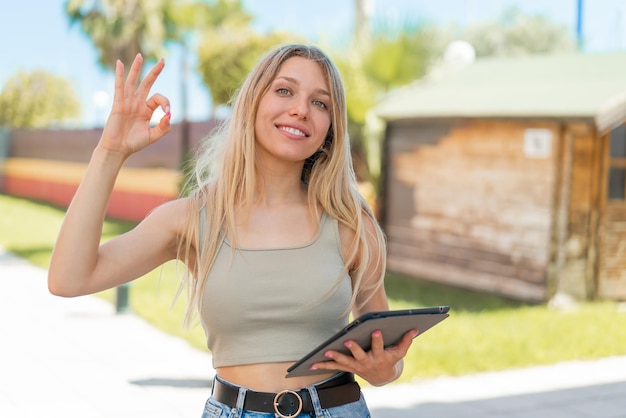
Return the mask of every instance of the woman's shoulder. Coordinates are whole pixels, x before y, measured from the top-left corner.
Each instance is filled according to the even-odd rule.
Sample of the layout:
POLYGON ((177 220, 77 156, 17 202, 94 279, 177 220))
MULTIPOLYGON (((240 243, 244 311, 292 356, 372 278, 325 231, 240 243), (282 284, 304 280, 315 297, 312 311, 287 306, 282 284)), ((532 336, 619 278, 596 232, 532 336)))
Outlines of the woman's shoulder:
POLYGON ((183 215, 187 216, 193 209, 195 205, 192 199, 188 197, 184 197, 169 201, 156 207, 150 214, 150 216, 156 215, 159 216, 174 215, 178 215, 177 217, 183 215))
POLYGON ((362 237, 372 246, 376 245, 377 246, 379 242, 376 238, 380 229, 377 220, 371 216, 369 212, 365 209, 361 209, 360 217, 359 215, 358 219, 350 219, 345 221, 335 218, 338 223, 338 227, 340 239, 344 254, 348 254, 351 247, 357 234, 357 229, 360 229, 359 234, 362 237))
POLYGON ((186 230, 190 218, 196 207, 195 202, 190 197, 183 197, 167 202, 153 209, 146 218, 146 221, 160 225, 161 228, 167 228, 171 230, 171 232, 179 236, 186 230))

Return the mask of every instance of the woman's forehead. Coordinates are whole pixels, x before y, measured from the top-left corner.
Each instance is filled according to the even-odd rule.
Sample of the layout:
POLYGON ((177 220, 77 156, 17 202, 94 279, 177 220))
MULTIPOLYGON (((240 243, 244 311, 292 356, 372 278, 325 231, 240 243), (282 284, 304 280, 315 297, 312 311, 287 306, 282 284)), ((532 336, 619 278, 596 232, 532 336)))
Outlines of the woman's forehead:
POLYGON ((307 82, 312 83, 314 82, 323 86, 324 86, 328 94, 329 84, 326 75, 320 63, 303 57, 295 56, 284 61, 279 68, 274 78, 275 79, 286 79, 297 84, 307 82))

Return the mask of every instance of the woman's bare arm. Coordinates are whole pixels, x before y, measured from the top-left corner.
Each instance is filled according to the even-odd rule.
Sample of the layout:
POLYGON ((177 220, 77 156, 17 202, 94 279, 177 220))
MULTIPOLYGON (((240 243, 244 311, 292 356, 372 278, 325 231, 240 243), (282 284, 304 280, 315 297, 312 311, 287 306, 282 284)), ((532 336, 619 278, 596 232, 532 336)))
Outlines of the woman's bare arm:
POLYGON ((112 110, 100 140, 93 153, 84 176, 68 209, 54 248, 49 268, 48 279, 49 288, 52 293, 65 296, 73 296, 91 293, 126 282, 151 269, 172 256, 172 243, 176 228, 167 217, 168 212, 177 211, 175 204, 157 210, 133 231, 100 247, 100 242, 106 209, 117 177, 124 162, 129 156, 163 137, 170 129, 169 101, 163 96, 156 94, 148 98, 150 89, 164 67, 163 60, 159 61, 143 80, 139 81, 143 58, 138 55, 130 68, 128 78, 124 79, 124 65, 118 61, 116 67, 115 90, 112 110), (167 113, 156 126, 150 127, 150 120, 157 107, 163 108, 167 113))

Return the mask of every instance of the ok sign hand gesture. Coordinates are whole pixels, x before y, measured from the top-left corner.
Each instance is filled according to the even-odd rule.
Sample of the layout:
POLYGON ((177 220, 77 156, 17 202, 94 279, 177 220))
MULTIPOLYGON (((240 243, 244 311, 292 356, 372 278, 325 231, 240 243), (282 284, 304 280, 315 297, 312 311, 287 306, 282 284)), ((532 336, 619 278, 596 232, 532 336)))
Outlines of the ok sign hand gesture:
POLYGON ((142 81, 138 83, 143 61, 142 55, 138 54, 132 63, 128 76, 124 80, 124 64, 120 61, 116 61, 115 78, 115 89, 112 109, 102 135, 99 146, 107 151, 120 154, 125 158, 158 140, 171 130, 170 121, 171 116, 169 99, 160 94, 155 94, 147 98, 151 88, 164 67, 164 59, 159 60, 142 81), (150 121, 154 112, 160 106, 165 113, 156 126, 150 127, 150 121))

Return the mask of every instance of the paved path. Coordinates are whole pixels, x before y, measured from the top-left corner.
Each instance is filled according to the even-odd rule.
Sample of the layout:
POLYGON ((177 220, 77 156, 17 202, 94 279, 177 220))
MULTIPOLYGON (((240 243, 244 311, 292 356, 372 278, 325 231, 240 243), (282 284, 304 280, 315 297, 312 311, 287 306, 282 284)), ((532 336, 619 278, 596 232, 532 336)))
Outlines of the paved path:
MULTIPOLYGON (((200 418, 214 372, 209 353, 190 347, 185 341, 162 333, 132 314, 116 315, 111 305, 95 296, 65 299, 49 295, 46 285, 46 272, 0 250, 0 418, 37 418, 41 417, 88 418, 200 418)), ((456 378, 445 378, 422 381, 412 385, 394 384, 381 388, 363 388, 374 418, 409 417, 450 418, 532 417, 537 418, 626 417, 626 357, 616 357, 593 362, 580 362, 456 378)))

